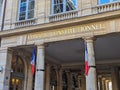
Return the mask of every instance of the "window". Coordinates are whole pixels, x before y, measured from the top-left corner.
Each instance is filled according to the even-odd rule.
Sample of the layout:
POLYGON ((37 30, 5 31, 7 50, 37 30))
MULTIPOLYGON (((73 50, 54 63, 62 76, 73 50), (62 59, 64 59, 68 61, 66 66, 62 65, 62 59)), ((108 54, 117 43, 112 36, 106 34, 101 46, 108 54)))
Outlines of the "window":
POLYGON ((19 8, 18 12, 19 10, 18 15, 18 20, 25 20, 29 19, 34 18, 34 0, 20 0, 19 4, 19 8))
POLYGON ((73 10, 77 9, 77 1, 75 0, 52 0, 52 14, 55 14, 64 12, 73 10))
POLYGON ((117 1, 119 0, 99 0, 99 4, 104 4, 117 1))

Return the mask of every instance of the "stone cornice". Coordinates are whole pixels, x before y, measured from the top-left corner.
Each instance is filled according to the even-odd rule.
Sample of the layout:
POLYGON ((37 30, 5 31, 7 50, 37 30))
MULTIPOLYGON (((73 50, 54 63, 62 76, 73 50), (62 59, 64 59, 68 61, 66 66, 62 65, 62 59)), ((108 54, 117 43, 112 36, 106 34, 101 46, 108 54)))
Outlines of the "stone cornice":
POLYGON ((43 31, 48 30, 55 29, 63 27, 72 26, 83 24, 85 24, 93 22, 108 20, 112 19, 119 18, 120 14, 120 10, 116 10, 118 11, 108 12, 97 14, 90 15, 84 16, 82 16, 77 18, 66 20, 56 22, 48 23, 41 24, 37 25, 39 24, 36 25, 22 28, 18 28, 9 30, 1 31, 0 33, 0 37, 4 37, 14 35, 24 34, 32 32, 42 31, 45 30, 43 31))

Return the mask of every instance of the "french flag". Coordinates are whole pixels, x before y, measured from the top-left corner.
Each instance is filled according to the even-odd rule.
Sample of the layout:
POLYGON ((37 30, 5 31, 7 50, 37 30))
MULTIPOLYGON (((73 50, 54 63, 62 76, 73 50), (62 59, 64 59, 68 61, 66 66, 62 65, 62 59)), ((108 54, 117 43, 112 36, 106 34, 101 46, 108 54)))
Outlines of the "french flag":
POLYGON ((34 48, 32 52, 31 62, 32 68, 32 74, 34 75, 35 70, 35 66, 36 56, 36 48, 34 48))
POLYGON ((89 70, 88 59, 88 52, 87 47, 87 43, 85 43, 85 73, 87 77, 88 75, 89 70))

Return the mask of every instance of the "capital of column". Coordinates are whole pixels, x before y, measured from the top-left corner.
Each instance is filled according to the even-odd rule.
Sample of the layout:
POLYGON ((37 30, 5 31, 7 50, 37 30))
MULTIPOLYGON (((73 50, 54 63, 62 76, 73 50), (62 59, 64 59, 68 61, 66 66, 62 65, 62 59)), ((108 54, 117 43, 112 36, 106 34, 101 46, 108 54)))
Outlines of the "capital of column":
POLYGON ((44 49, 44 44, 40 44, 42 45, 37 45, 37 48, 40 49, 44 49))
POLYGON ((111 71, 115 72, 113 71, 118 70, 118 67, 116 66, 111 66, 111 71))
POLYGON ((44 43, 43 43, 41 44, 34 44, 36 45, 38 49, 43 49, 49 45, 44 43))
POLYGON ((96 40, 96 38, 94 37, 83 37, 83 40, 88 43, 94 43, 92 42, 96 40))
POLYGON ((2 53, 7 52, 7 48, 0 48, 0 53, 2 53))
POLYGON ((8 53, 13 53, 14 50, 10 48, 8 48, 8 53))
POLYGON ((8 53, 6 52, 11 53, 14 51, 11 49, 6 47, 4 48, 0 48, 0 53, 8 53))

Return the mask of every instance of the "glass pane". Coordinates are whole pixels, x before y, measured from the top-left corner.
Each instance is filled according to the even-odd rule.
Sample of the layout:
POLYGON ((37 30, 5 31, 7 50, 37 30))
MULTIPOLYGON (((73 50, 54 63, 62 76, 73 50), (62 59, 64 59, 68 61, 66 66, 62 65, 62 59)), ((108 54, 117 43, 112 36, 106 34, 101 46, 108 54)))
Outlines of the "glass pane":
POLYGON ((57 4, 59 5, 55 5, 54 8, 54 14, 63 12, 63 4, 57 4))
POLYGON ((26 0, 21 0, 21 3, 28 1, 26 0))
POLYGON ((20 79, 19 77, 17 78, 11 78, 10 83, 10 89, 8 90, 23 90, 23 79, 20 79))
POLYGON ((58 4, 63 3, 63 0, 54 0, 54 4, 58 4))
POLYGON ((20 12, 26 11, 26 6, 22 6, 24 7, 20 7, 20 12))
POLYGON ((66 0, 66 11, 75 10, 76 8, 77 3, 76 0, 66 0))
POLYGON ((20 7, 26 6, 28 4, 26 3, 22 3, 21 2, 20 7))
POLYGON ((3 0, 0 0, 0 15, 1 17, 2 5, 3 0))
POLYGON ((110 2, 110 0, 100 0, 99 3, 100 4, 105 4, 110 2))
POLYGON ((20 79, 16 79, 16 90, 22 90, 22 80, 20 79))
POLYGON ((15 79, 13 77, 10 81, 10 90, 13 90, 14 88, 15 79))
POLYGON ((25 20, 25 12, 21 12, 19 18, 19 20, 25 20))
POLYGON ((34 9, 34 1, 31 1, 30 3, 29 1, 28 10, 33 9, 34 9))
POLYGON ((28 0, 31 1, 35 1, 33 0, 28 0))
POLYGON ((2 4, 3 0, 0 0, 0 6, 2 6, 2 4))
POLYGON ((120 1, 118 0, 112 0, 113 2, 116 1, 120 1))
POLYGON ((28 19, 29 19, 34 17, 34 10, 30 10, 32 11, 28 11, 28 19))

